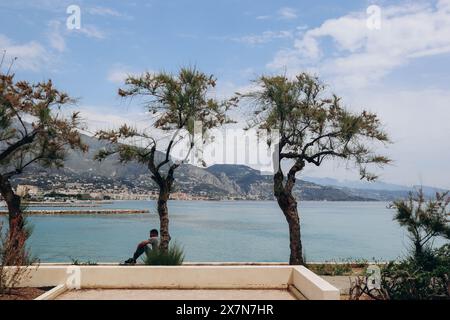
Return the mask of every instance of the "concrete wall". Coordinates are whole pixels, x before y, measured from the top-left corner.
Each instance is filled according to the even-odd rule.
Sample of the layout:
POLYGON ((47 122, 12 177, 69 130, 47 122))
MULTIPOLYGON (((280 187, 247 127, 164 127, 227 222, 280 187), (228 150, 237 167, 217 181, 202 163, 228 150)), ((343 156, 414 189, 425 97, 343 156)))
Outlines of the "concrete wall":
POLYGON ((172 267, 155 267, 140 266, 136 267, 118 267, 111 269, 111 267, 84 267, 81 283, 84 288, 100 287, 107 288, 176 288, 191 289, 202 288, 207 289, 230 288, 286 288, 290 280, 291 270, 289 267, 273 267, 269 268, 259 267, 224 267, 204 266, 192 267, 194 266, 172 267))
POLYGON ((21 286, 28 287, 34 287, 55 286, 64 284, 69 288, 129 288, 178 289, 283 289, 287 289, 289 285, 294 285, 307 299, 339 299, 339 290, 309 270, 304 267, 279 266, 163 266, 40 266, 36 267, 31 267, 29 277, 22 282, 21 286))
POLYGON ((340 300, 340 291, 329 283, 308 269, 302 266, 293 267, 292 274, 292 283, 307 299, 312 300, 340 300))

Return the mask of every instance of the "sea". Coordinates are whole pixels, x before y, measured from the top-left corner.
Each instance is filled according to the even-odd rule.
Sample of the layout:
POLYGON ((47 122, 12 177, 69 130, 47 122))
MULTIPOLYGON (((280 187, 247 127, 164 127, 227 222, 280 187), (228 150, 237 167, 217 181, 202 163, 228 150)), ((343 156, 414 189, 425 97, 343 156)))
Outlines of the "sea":
MULTIPOLYGON (((169 201, 170 232, 172 240, 184 249, 185 261, 192 262, 288 262, 289 255, 288 225, 276 202, 272 201, 176 201, 169 201)), ((299 209, 304 255, 307 262, 343 261, 354 260, 387 261, 406 256, 410 245, 408 237, 404 230, 393 220, 394 210, 388 208, 388 202, 346 202, 304 201, 299 203, 299 209)), ((69 262, 76 261, 80 263, 121 262, 132 256, 137 244, 148 237, 149 230, 160 226, 155 201, 114 201, 100 205, 94 209, 147 209, 151 212, 147 214, 117 215, 108 214, 94 215, 85 214, 73 215, 55 215, 29 216, 28 220, 34 230, 28 244, 32 254, 42 262, 69 262)), ((77 207, 33 207, 32 210, 77 210, 77 207)), ((83 207, 78 210, 90 209, 83 207)))

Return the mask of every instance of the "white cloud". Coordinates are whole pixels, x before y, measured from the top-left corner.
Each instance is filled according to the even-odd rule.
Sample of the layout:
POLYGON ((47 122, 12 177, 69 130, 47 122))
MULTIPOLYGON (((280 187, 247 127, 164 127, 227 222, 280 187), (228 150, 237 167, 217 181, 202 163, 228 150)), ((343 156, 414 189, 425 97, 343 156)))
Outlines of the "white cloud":
POLYGON ((90 38, 101 39, 107 38, 104 32, 100 30, 95 26, 93 25, 89 25, 83 24, 81 28, 82 29, 76 30, 76 29, 72 31, 78 32, 90 38))
POLYGON ((9 8, 25 10, 30 8, 38 10, 44 10, 54 12, 60 12, 64 10, 71 4, 73 4, 74 0, 35 0, 31 1, 27 0, 16 0, 12 1, 0 1, 0 7, 5 7, 9 8))
POLYGON ((327 20, 319 27, 307 30, 294 43, 293 48, 280 50, 267 66, 272 69, 281 69, 286 68, 295 72, 310 67, 316 67, 321 75, 338 79, 344 85, 358 85, 362 87, 380 79, 395 69, 408 63, 413 59, 450 52, 450 9, 449 0, 440 0, 435 7, 428 5, 416 5, 394 6, 381 8, 382 17, 381 30, 371 30, 366 26, 367 14, 363 12, 352 13, 338 18, 327 20), (329 46, 324 46, 324 41, 330 39, 333 51, 329 52, 329 46))
POLYGON ((49 22, 49 27, 48 38, 51 47, 60 52, 64 52, 66 48, 66 44, 65 39, 61 32, 61 22, 54 20, 49 22))
MULTIPOLYGON (((394 160, 393 165, 385 168, 381 173, 382 180, 409 185, 417 184, 432 185, 450 188, 448 177, 450 158, 450 148, 448 144, 448 119, 450 119, 450 95, 447 90, 434 88, 435 84, 432 79, 426 79, 422 88, 406 89, 409 85, 415 87, 415 82, 426 75, 418 74, 416 78, 405 78, 401 86, 390 87, 383 84, 382 80, 388 75, 420 58, 450 53, 450 0, 443 0, 428 4, 420 3, 382 7, 381 30, 371 30, 367 28, 367 15, 365 11, 352 13, 325 21, 316 28, 305 30, 294 42, 291 48, 280 49, 267 67, 273 71, 287 72, 289 76, 305 70, 317 74, 344 98, 343 102, 353 110, 360 111, 364 108, 377 113, 384 124, 394 143, 384 152, 394 160)), ((309 167, 304 175, 323 176, 331 176, 342 179, 357 179, 357 172, 346 170, 346 164, 330 162, 319 168, 309 167)), ((443 68, 440 76, 448 76, 443 68)))
POLYGON ((87 9, 87 12, 92 15, 106 16, 121 17, 123 16, 123 14, 111 8, 105 7, 96 6, 87 9))
POLYGON ((14 68, 25 70, 38 71, 45 65, 49 63, 50 54, 39 42, 35 41, 31 41, 26 43, 20 44, 16 43, 4 35, 0 34, 0 45, 1 55, 5 49, 6 53, 6 59, 4 63, 9 63, 11 58, 18 57, 14 64, 14 68))
MULTIPOLYGON (((382 173, 382 179, 409 185, 417 184, 432 185, 450 188, 450 182, 448 178, 450 159, 450 147, 448 143, 448 119, 450 119, 450 93, 442 89, 422 89, 418 90, 391 88, 380 90, 369 89, 355 90, 345 96, 344 102, 356 109, 361 110, 361 106, 378 114, 390 136, 393 143, 386 152, 394 161, 393 165, 385 168, 382 173)), ((330 169, 328 176, 334 173, 330 169)))
POLYGON ((73 111, 80 111, 80 116, 84 125, 87 129, 86 133, 93 134, 99 130, 115 129, 123 124, 127 124, 142 130, 149 128, 150 118, 146 113, 145 109, 141 107, 130 106, 127 104, 113 107, 111 106, 98 106, 88 105, 76 106, 72 108, 68 108, 64 110, 65 114, 69 114, 73 111))
POLYGON ((108 74, 107 76, 107 80, 113 83, 119 84, 123 84, 129 74, 127 71, 121 70, 111 70, 108 74))
POLYGON ((125 80, 130 76, 136 75, 140 74, 137 72, 132 70, 130 67, 118 64, 115 64, 109 71, 107 75, 107 80, 110 82, 117 84, 124 84, 125 80))
POLYGON ((85 36, 89 38, 100 39, 105 39, 105 34, 100 30, 92 25, 82 25, 81 29, 68 30, 65 25, 65 24, 58 20, 51 20, 48 24, 47 38, 49 43, 50 47, 60 53, 66 51, 67 47, 66 40, 70 35, 79 34, 85 36))
POLYGON ((281 19, 284 19, 289 20, 297 18, 297 14, 295 9, 288 7, 283 7, 278 10, 278 14, 281 19))
MULTIPOLYGON (((138 130, 146 133, 157 140, 160 148, 164 148, 167 143, 167 138, 169 135, 165 132, 154 128, 153 123, 155 119, 154 115, 152 115, 141 105, 133 105, 126 103, 122 103, 121 105, 117 106, 83 105, 65 109, 63 114, 68 115, 74 111, 80 112, 81 120, 85 130, 82 130, 83 134, 92 135, 101 130, 111 130, 116 129, 125 124, 138 130)), ((138 138, 127 139, 125 143, 140 145, 145 142, 138 138)), ((147 139, 145 146, 148 146, 148 141, 147 139)))
POLYGON ((237 42, 253 45, 262 44, 270 42, 276 39, 283 39, 290 38, 294 37, 292 31, 283 30, 281 31, 266 31, 261 34, 255 35, 248 35, 240 37, 235 37, 230 39, 237 42))
POLYGON ((288 20, 292 20, 297 18, 298 17, 297 12, 295 9, 288 7, 282 7, 273 14, 269 15, 262 15, 256 16, 257 21, 258 20, 268 20, 273 19, 288 20))
POLYGON ((99 6, 94 6, 92 7, 91 7, 86 10, 88 14, 95 16, 108 17, 124 19, 128 20, 132 20, 133 18, 134 17, 124 12, 119 11, 112 8, 99 6))
POLYGON ((259 89, 259 87, 255 82, 251 82, 247 84, 243 85, 239 85, 231 81, 220 81, 222 82, 218 82, 217 86, 211 91, 211 95, 216 98, 219 99, 227 99, 235 95, 237 92, 242 93, 246 93, 259 89))

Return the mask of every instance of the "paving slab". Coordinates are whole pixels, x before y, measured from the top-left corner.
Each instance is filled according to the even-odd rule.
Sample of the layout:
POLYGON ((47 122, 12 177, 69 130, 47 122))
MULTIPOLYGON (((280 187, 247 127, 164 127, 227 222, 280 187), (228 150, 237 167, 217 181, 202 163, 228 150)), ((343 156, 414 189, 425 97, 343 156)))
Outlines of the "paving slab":
POLYGON ((343 295, 348 295, 350 290, 351 284, 351 280, 354 281, 356 277, 354 276, 321 276, 323 279, 341 291, 339 292, 343 295))
POLYGON ((82 290, 76 290, 68 291, 57 297, 57 300, 297 300, 296 297, 287 290, 277 290, 269 289, 265 290, 251 289, 200 289, 196 290, 186 289, 178 290, 180 289, 84 289, 82 290))

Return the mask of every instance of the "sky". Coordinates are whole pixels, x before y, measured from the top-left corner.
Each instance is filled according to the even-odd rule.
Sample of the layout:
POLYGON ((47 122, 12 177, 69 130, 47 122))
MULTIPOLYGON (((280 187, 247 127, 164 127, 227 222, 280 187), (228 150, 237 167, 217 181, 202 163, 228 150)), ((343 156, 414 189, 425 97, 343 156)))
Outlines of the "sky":
MULTIPOLYGON (((0 50, 7 52, 6 66, 12 57, 19 57, 12 67, 18 79, 41 81, 51 78, 56 86, 79 99, 77 105, 91 132, 101 128, 112 128, 124 122, 146 127, 148 123, 143 106, 136 102, 125 102, 116 95, 127 74, 163 71, 174 72, 181 66, 193 66, 218 77, 217 96, 224 97, 251 88, 251 81, 263 74, 286 74, 290 76, 306 71, 316 74, 327 84, 330 90, 341 96, 346 107, 353 111, 370 110, 379 115, 393 143, 380 151, 389 155, 395 162, 380 173, 383 181, 408 185, 419 184, 450 188, 450 0, 422 1, 336 1, 198 0, 132 1, 18 0, 12 1, 0 0, 0 50), (66 23, 71 14, 66 12, 70 5, 79 6, 81 15, 80 29, 69 29, 66 23)), ((329 162, 319 169, 308 166, 304 175, 342 179, 357 179, 357 174, 343 163, 329 162)))

